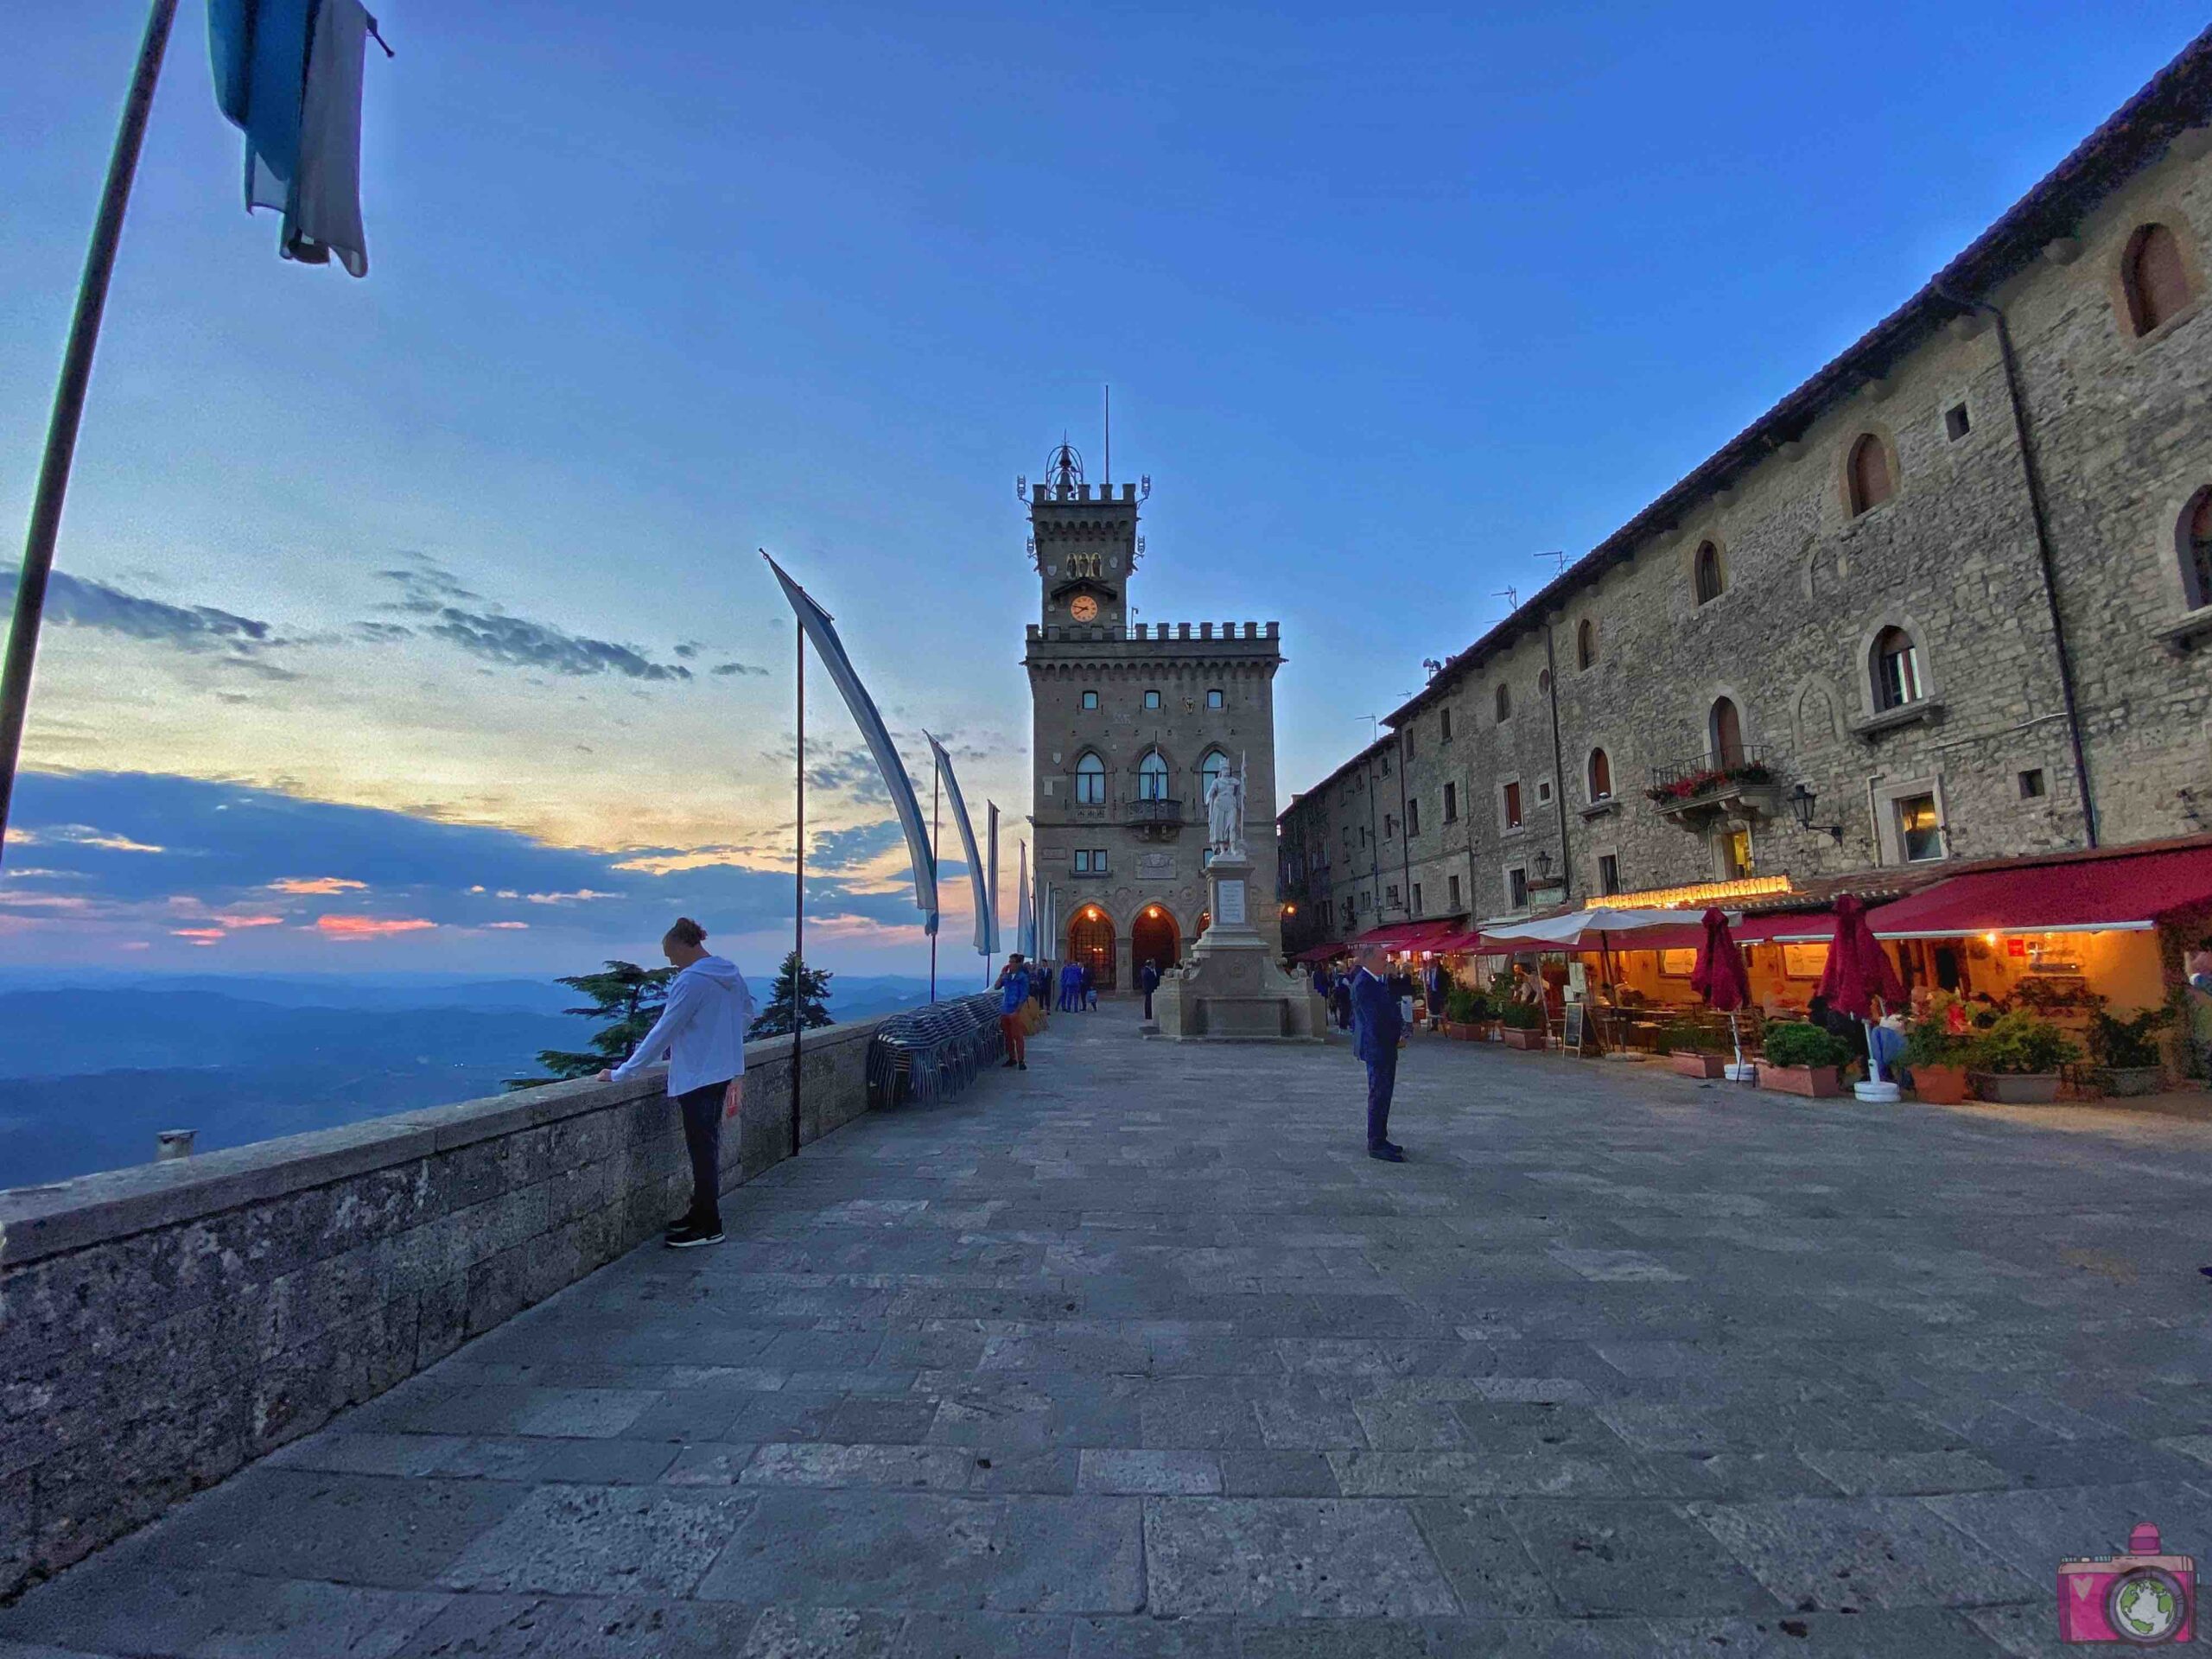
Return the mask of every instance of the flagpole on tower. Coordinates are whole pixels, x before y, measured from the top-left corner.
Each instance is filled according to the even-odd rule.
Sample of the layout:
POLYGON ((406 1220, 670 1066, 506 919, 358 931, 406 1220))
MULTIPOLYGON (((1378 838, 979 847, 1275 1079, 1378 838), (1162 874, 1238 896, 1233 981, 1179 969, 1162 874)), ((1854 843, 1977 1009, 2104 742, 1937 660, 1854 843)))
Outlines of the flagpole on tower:
POLYGON ((75 305, 39 474, 3 667, 0 665, 0 859, 4 859, 4 844, 37 644, 63 506, 109 287, 155 92, 176 10, 176 0, 153 0, 111 157, 75 305))

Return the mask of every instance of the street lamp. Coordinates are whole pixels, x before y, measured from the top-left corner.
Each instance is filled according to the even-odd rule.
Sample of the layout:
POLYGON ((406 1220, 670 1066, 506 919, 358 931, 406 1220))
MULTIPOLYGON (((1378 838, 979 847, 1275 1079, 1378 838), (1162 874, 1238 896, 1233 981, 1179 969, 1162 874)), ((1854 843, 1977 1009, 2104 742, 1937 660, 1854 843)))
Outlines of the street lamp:
POLYGON ((1535 854, 1534 861, 1539 886, 1548 885, 1552 860, 1548 851, 1540 849, 1535 854))
POLYGON ((1840 824, 1817 824, 1813 820, 1818 795, 1806 783, 1800 781, 1796 786, 1789 799, 1800 830, 1822 831, 1830 835, 1836 845, 1840 846, 1843 839, 1843 829, 1840 824))

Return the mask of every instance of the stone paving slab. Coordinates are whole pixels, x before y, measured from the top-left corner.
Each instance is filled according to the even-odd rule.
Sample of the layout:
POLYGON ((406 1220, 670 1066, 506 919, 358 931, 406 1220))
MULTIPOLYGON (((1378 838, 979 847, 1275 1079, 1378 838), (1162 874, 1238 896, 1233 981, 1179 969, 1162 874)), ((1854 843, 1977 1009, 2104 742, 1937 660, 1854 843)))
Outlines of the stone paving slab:
POLYGON ((734 1194, 719 1249, 629 1256, 0 1611, 0 1659, 331 1653, 391 1656, 1148 1659, 1440 1659, 1484 1655, 2055 1655, 2050 1586, 2062 1555, 2115 1552, 2136 1521, 2158 1521, 2172 1548, 2212 1557, 2212 1127, 2171 1115, 1823 1103, 1486 1046, 1419 1041, 1404 1055, 1394 1128, 1412 1161, 1385 1166, 1362 1155, 1360 1076, 1342 1050, 1212 1050, 1149 1043, 1115 1007, 1052 1023, 1021 1077, 994 1076, 957 1103, 866 1117, 734 1194))

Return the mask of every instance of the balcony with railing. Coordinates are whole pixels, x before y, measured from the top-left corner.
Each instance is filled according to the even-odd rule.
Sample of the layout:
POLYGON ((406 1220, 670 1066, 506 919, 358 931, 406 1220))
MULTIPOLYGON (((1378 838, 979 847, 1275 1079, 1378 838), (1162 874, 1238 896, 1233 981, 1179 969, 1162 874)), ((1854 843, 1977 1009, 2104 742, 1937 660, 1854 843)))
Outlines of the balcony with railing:
POLYGON ((1124 826, 1148 838, 1170 839, 1178 833, 1183 823, 1182 803, 1175 799, 1160 798, 1138 798, 1125 801, 1123 814, 1124 826))
POLYGON ((1724 818, 1746 823, 1780 817, 1784 809, 1779 756, 1762 747, 1745 745, 1722 758, 1710 753, 1654 765, 1645 794, 1659 815, 1683 828, 1702 832, 1724 818))

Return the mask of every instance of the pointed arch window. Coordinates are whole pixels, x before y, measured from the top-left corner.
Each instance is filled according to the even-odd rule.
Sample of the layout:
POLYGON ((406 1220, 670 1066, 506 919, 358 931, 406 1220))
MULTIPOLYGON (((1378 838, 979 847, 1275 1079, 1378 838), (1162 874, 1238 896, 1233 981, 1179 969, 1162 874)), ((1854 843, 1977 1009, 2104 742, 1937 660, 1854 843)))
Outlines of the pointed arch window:
POLYGON ((1694 589, 1696 604, 1702 605, 1718 598, 1725 589, 1726 581, 1720 552, 1715 542, 1705 541, 1697 549, 1694 564, 1694 589))
POLYGON ((2178 241, 2172 230, 2161 223, 2142 226, 2132 236, 2124 259, 2121 279, 2133 334, 2139 338, 2151 333, 2179 314, 2191 298, 2190 280, 2178 241))
POLYGON ((1612 795, 1610 760, 1605 749, 1598 747, 1592 750, 1588 758, 1586 770, 1589 799, 1592 804, 1610 799, 1612 795))
POLYGON ((1095 753, 1086 752, 1077 761, 1075 778, 1077 804, 1081 805, 1103 805, 1105 799, 1105 769, 1103 762, 1095 753))
POLYGON ((1576 657, 1579 669, 1586 671, 1596 664, 1598 658, 1598 647, 1595 625, 1592 620, 1586 618, 1578 624, 1576 633, 1576 657))
POLYGON ((1169 769, 1163 757, 1155 750, 1147 753, 1140 762, 1138 769, 1138 794, 1141 800, 1159 801, 1169 798, 1169 769))
POLYGON ((2186 600, 2191 609, 2212 605, 2212 486, 2200 491, 2184 512, 2179 528, 2179 550, 2186 600))
POLYGON ((1912 636, 1903 628, 1894 626, 1886 627, 1877 636, 1872 654, 1877 707, 1883 712, 1921 701, 1923 692, 1919 652, 1912 636))
POLYGON ((1212 785, 1229 770, 1228 757, 1220 749, 1211 749, 1201 760, 1198 772, 1201 799, 1210 795, 1212 785))
POLYGON ((1710 710, 1709 728, 1712 757, 1715 765, 1723 768, 1740 766, 1745 760, 1740 713, 1732 698, 1723 696, 1716 699, 1710 710))
POLYGON ((1848 503, 1851 514, 1855 518, 1891 499, 1895 487, 1887 450, 1878 435, 1869 432, 1859 437, 1849 454, 1847 469, 1848 503))

